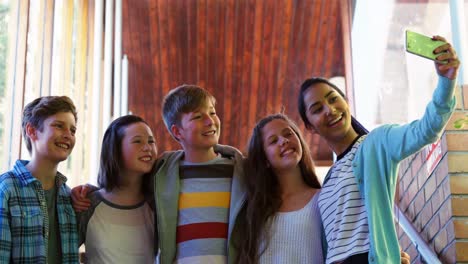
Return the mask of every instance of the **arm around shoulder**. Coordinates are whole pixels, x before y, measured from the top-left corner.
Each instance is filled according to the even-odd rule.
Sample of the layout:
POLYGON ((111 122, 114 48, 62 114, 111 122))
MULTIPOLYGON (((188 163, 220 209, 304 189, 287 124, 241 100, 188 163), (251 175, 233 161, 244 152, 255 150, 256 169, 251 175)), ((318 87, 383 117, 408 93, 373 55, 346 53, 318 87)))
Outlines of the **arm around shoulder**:
POLYGON ((79 245, 82 245, 86 240, 87 226, 90 219, 94 212, 94 210, 97 205, 101 200, 99 195, 93 191, 93 192, 88 193, 87 198, 89 199, 90 203, 86 210, 78 212, 76 212, 77 218, 78 229, 79 245))
POLYGON ((89 184, 84 184, 86 185, 79 185, 72 188, 71 193, 72 205, 75 211, 75 212, 79 213, 79 212, 87 210, 90 205, 90 201, 88 197, 90 193, 91 193, 98 190, 99 188, 93 185, 89 184))

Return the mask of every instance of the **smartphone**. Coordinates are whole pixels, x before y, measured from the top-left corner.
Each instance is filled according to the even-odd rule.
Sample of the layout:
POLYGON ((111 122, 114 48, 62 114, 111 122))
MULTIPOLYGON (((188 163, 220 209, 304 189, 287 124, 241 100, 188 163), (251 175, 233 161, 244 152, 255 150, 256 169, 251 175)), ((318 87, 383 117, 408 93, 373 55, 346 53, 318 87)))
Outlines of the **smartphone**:
POLYGON ((433 53, 434 49, 446 43, 442 41, 436 40, 432 40, 432 38, 406 29, 406 51, 413 54, 426 58, 436 61, 443 64, 447 64, 447 61, 439 61, 435 58, 442 54, 441 53, 437 54, 433 53))

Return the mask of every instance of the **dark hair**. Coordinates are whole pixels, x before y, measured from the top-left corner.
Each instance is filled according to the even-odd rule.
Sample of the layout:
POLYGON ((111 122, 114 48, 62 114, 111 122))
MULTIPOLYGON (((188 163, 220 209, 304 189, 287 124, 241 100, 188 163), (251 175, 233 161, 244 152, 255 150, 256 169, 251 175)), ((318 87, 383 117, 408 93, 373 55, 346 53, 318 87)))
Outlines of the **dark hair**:
POLYGON ((259 252, 262 239, 269 237, 265 231, 270 227, 272 218, 278 211, 282 203, 279 180, 269 165, 264 149, 262 135, 262 129, 270 122, 277 119, 285 120, 298 137, 303 150, 303 154, 299 164, 303 180, 309 186, 315 188, 320 188, 320 184, 317 177, 309 148, 300 131, 296 124, 284 114, 274 114, 261 119, 257 124, 253 130, 248 147, 248 155, 245 161, 244 166, 245 183, 247 188, 247 194, 246 203, 241 212, 242 216, 239 219, 236 228, 239 228, 234 241, 239 253, 235 263, 258 263, 261 252, 259 252))
MULTIPOLYGON (((110 124, 105 132, 103 139, 100 160, 100 165, 97 182, 100 188, 104 188, 106 191, 110 191, 121 186, 119 176, 122 169, 121 164, 123 164, 122 155, 122 141, 125 135, 126 128, 131 125, 139 122, 149 125, 141 117, 133 115, 126 115, 116 119, 110 124)), ((143 181, 142 190, 145 195, 151 194, 152 190, 151 178, 152 172, 149 172, 143 176, 143 181)))
POLYGON ((211 100, 214 105, 216 102, 214 96, 207 90, 200 87, 196 85, 190 85, 184 84, 173 89, 164 97, 162 107, 162 113, 164 122, 166 127, 172 136, 177 140, 177 138, 172 134, 171 127, 173 125, 179 125, 180 127, 181 115, 184 113, 188 113, 194 111, 200 107, 205 103, 207 99, 211 100))
POLYGON ((69 97, 65 96, 45 96, 37 98, 28 104, 24 107, 22 118, 22 132, 26 145, 27 149, 31 154, 32 148, 31 141, 26 132, 26 127, 28 123, 33 127, 41 131, 43 130, 43 126, 44 120, 51 116, 61 112, 68 112, 72 113, 75 119, 75 123, 77 120, 77 115, 76 108, 73 102, 69 97))
MULTIPOLYGON (((304 100, 304 95, 307 90, 313 86, 317 84, 322 83, 326 84, 331 87, 336 91, 344 98, 346 99, 345 94, 335 85, 329 81, 323 78, 317 77, 313 77, 305 80, 302 84, 300 88, 300 92, 298 98, 298 110, 301 118, 306 128, 310 129, 312 125, 310 123, 307 117, 306 112, 306 108, 304 100)), ((363 135, 368 133, 368 130, 351 115, 351 124, 353 128, 359 135, 363 135)))

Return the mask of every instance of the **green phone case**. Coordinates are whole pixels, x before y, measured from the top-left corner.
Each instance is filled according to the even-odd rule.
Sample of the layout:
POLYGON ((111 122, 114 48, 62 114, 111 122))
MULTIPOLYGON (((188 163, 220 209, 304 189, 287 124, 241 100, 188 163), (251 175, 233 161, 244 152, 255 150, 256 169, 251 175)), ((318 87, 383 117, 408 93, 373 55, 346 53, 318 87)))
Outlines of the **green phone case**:
MULTIPOLYGON (((436 57, 441 54, 433 54, 434 49, 446 43, 438 40, 434 41, 429 37, 412 31, 406 30, 406 51, 413 54, 426 58, 436 61, 436 57)), ((447 61, 437 61, 444 64, 448 62, 447 61)))

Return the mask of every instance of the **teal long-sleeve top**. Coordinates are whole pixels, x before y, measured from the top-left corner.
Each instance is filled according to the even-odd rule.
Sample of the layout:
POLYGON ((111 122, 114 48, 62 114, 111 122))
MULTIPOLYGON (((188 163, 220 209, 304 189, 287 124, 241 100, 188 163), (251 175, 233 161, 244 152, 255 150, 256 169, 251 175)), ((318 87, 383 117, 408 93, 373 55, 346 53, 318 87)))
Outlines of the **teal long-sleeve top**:
POLYGON ((377 263, 381 264, 392 263, 401 263, 399 244, 393 220, 393 212, 394 198, 400 161, 422 149, 426 145, 438 141, 455 107, 456 100, 454 94, 456 81, 439 76, 438 84, 422 118, 404 125, 384 125, 371 131, 358 149, 353 162, 353 171, 363 198, 368 216, 370 248, 369 257, 369 263, 377 263))

